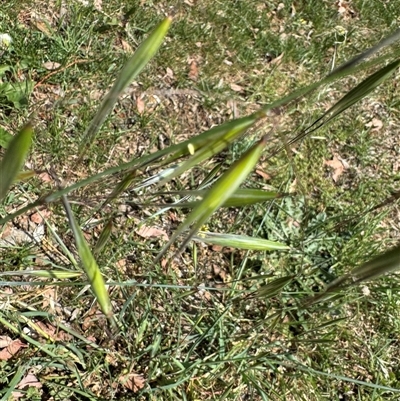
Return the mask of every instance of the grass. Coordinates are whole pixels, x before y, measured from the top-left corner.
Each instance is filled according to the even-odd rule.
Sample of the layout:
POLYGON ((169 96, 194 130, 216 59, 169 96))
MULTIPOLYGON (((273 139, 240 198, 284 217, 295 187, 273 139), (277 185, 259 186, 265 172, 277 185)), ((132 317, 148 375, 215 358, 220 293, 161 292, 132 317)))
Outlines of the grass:
MULTIPOLYGON (((105 224, 113 216, 112 237, 96 258, 106 280, 119 331, 110 332, 87 284, 81 277, 64 281, 54 277, 52 285, 40 278, 4 276, 1 289, 0 334, 25 343, 12 358, 0 360, 1 396, 7 400, 13 391, 21 391, 23 399, 113 399, 330 400, 397 400, 398 376, 398 288, 396 276, 389 276, 306 309, 301 307, 301 301, 340 275, 394 244, 398 238, 397 204, 362 214, 389 197, 399 175, 394 161, 398 155, 398 99, 394 78, 339 118, 301 142, 290 146, 291 151, 262 159, 258 166, 269 178, 253 172, 244 185, 248 187, 272 187, 293 197, 241 209, 220 209, 206 225, 210 231, 252 235, 289 244, 290 252, 251 252, 205 246, 195 241, 169 266, 153 262, 164 241, 159 237, 143 238, 137 231, 143 224, 171 235, 188 213, 172 209, 157 217, 155 205, 138 205, 145 196, 129 190, 111 206, 96 210, 121 177, 121 173, 70 194, 69 200, 87 241, 93 248, 105 224), (349 166, 334 182, 332 169, 325 164, 337 155, 349 166), (17 387, 29 371, 42 386, 17 387)), ((34 112, 35 136, 29 163, 38 172, 49 171, 68 184, 144 154, 181 141, 232 117, 245 115, 291 91, 316 80, 395 29, 398 2, 354 1, 342 16, 331 1, 308 2, 305 7, 282 1, 283 7, 259 1, 233 2, 168 2, 105 2, 99 11, 76 0, 64 5, 64 16, 60 18, 60 3, 7 2, 1 12, 0 31, 11 34, 14 43, 2 54, 2 63, 10 68, 0 79, 15 86, 13 96, 1 95, 1 128, 15 133, 34 112), (134 50, 166 12, 176 17, 161 51, 133 84, 100 131, 84 163, 76 164, 83 135, 100 101, 127 57, 128 43, 134 50), (62 67, 53 74, 44 63, 58 62, 62 67), (145 110, 139 113, 137 97, 143 96, 145 110)), ((1 244, 2 272, 51 268, 72 270, 77 252, 60 203, 50 205, 45 237, 36 243, 1 244)), ((311 123, 357 81, 354 76, 296 103, 279 119, 276 141, 287 141, 298 129, 311 123)), ((1 207, 3 217, 51 189, 55 181, 39 175, 17 183, 1 207)), ((226 168, 275 123, 268 121, 215 158, 226 168)), ((169 183, 166 189, 196 188, 212 166, 209 162, 169 183)), ((31 214, 5 227, 31 232, 36 227, 31 214)))

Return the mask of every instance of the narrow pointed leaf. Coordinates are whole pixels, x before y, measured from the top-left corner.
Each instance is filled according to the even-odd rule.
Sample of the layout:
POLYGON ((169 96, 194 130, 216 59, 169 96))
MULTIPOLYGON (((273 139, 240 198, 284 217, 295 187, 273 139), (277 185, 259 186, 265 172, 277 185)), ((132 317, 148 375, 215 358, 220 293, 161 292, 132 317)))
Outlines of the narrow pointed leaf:
POLYGON ((186 219, 174 233, 169 241, 160 252, 155 261, 159 261, 170 245, 186 230, 194 223, 195 223, 185 240, 178 250, 179 253, 193 236, 209 218, 237 189, 250 173, 253 169, 258 161, 266 144, 267 137, 264 137, 241 156, 219 179, 207 192, 203 199, 192 211, 186 219))
POLYGON ((388 273, 390 273, 400 268, 400 245, 376 257, 351 271, 350 274, 355 284, 364 281, 374 279, 388 273))
MULTIPOLYGON (((241 207, 269 201, 275 199, 281 198, 286 195, 284 194, 273 191, 266 191, 258 189, 244 188, 238 188, 220 207, 241 207)), ((178 194, 187 197, 197 197, 203 199, 208 190, 185 190, 183 191, 160 192, 155 195, 169 195, 178 194)), ((194 201, 184 202, 178 201, 173 203, 157 204, 157 206, 177 208, 192 208, 198 205, 202 200, 192 200, 194 201)))
POLYGON ((329 284, 324 291, 308 298, 305 300, 304 305, 310 305, 325 299, 333 292, 356 285, 364 281, 371 280, 392 272, 400 268, 400 245, 399 245, 354 269, 350 272, 338 278, 329 284))
POLYGON ((290 249, 288 246, 282 243, 267 240, 260 238, 252 237, 243 235, 225 234, 201 231, 193 238, 193 239, 210 244, 226 247, 250 250, 268 251, 277 250, 285 250, 290 249))
POLYGON ((112 88, 103 101, 98 111, 86 132, 83 139, 81 155, 83 154, 87 145, 92 142, 102 124, 106 119, 112 110, 119 96, 125 89, 142 70, 155 54, 161 45, 166 34, 170 26, 172 19, 168 17, 161 22, 138 48, 130 59, 126 64, 120 73, 112 88))
POLYGON ((317 88, 328 84, 341 78, 358 72, 379 64, 386 62, 390 57, 398 57, 399 51, 394 51, 391 55, 386 54, 363 64, 359 64, 379 51, 400 40, 400 28, 393 33, 393 34, 379 42, 378 44, 370 48, 341 65, 324 78, 305 87, 303 87, 276 101, 263 107, 262 110, 266 113, 270 110, 277 109, 292 102, 292 101, 305 96, 313 91, 317 88))
POLYGON ((36 174, 36 172, 32 170, 28 170, 24 171, 21 171, 17 174, 16 181, 24 181, 29 179, 35 176, 36 174))
POLYGON ((344 70, 346 70, 353 66, 358 64, 362 61, 377 53, 379 51, 391 45, 400 40, 400 29, 397 29, 394 33, 387 37, 383 39, 377 44, 358 55, 354 57, 350 60, 344 63, 335 69, 331 74, 336 74, 344 70))
POLYGON ((94 293, 102 311, 111 322, 113 316, 111 304, 106 286, 99 267, 96 262, 79 226, 76 222, 68 201, 64 195, 62 199, 64 207, 65 208, 69 223, 72 230, 81 262, 85 272, 88 277, 93 293, 94 293))
POLYGON ((25 275, 53 279, 51 278, 58 279, 65 279, 74 278, 82 276, 82 272, 77 272, 62 270, 17 270, 19 271, 14 271, 0 272, 0 276, 21 276, 25 275))
POLYGON ((93 253, 95 255, 101 252, 101 251, 104 247, 109 239, 110 238, 113 226, 113 223, 112 218, 105 226, 102 231, 94 248, 93 253))
POLYGON ((320 117, 300 133, 290 140, 288 144, 294 143, 320 128, 336 117, 350 107, 367 96, 371 92, 379 86, 383 82, 393 74, 400 64, 400 60, 396 60, 396 61, 382 68, 367 78, 349 92, 320 117))
POLYGON ((29 149, 31 145, 33 132, 31 124, 27 123, 20 131, 10 142, 7 150, 0 164, 0 201, 6 196, 9 189, 22 168, 29 149))
POLYGON ((259 289, 252 294, 252 298, 268 299, 280 293, 283 288, 293 280, 294 276, 284 276, 286 277, 281 277, 271 281, 264 285, 261 285, 259 289))

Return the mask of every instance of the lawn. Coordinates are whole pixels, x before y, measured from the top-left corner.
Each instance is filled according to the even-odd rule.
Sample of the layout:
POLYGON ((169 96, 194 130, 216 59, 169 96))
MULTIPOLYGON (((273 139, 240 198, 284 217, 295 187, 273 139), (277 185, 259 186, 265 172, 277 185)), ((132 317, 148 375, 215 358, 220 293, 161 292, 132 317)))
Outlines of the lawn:
MULTIPOLYGON (((306 129, 355 86, 376 71, 373 65, 272 109, 236 140, 222 145, 221 151, 166 181, 166 174, 181 168, 182 159, 149 161, 134 170, 122 169, 120 165, 134 166, 149 155, 175 146, 189 158, 199 155, 195 136, 231 120, 244 117, 301 88, 321 80, 340 65, 394 32, 398 28, 400 1, 357 0, 351 1, 182 1, 4 1, 0 13, 0 34, 10 34, 11 42, 0 38, 0 154, 5 155, 12 137, 30 120, 33 128, 33 142, 23 170, 1 203, 0 261, 0 394, 3 400, 289 400, 397 400, 399 396, 399 280, 395 273, 334 293, 317 304, 305 301, 341 276, 398 243, 400 223, 399 205, 400 153, 398 71, 359 102, 316 131, 306 129), (258 147, 262 138, 263 153, 240 188, 269 191, 274 196, 262 203, 220 208, 199 226, 202 231, 186 244, 182 236, 160 255, 160 251, 191 214, 224 172, 244 170, 238 160, 258 147), (172 17, 172 24, 157 54, 122 94, 98 133, 88 139, 88 127, 124 64, 166 14, 172 17), (88 244, 105 281, 113 315, 106 317, 98 294, 81 270, 86 269, 77 238, 88 244), (269 250, 250 250, 232 246, 207 239, 205 232, 236 234, 283 244, 269 250), (78 185, 63 198, 54 193, 87 179, 87 185, 78 185), (188 140, 183 151, 178 145, 188 140)), ((398 43, 386 51, 398 58, 398 43)), ((212 135, 208 139, 210 148, 216 144, 212 135)))

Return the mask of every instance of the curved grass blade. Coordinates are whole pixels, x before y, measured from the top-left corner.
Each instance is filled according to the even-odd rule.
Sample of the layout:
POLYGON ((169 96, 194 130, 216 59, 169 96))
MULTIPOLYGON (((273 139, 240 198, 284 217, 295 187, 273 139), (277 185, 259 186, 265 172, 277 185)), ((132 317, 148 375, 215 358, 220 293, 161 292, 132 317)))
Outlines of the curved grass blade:
POLYGON ((8 145, 8 148, 0 164, 0 201, 6 196, 9 189, 22 168, 29 149, 31 145, 33 132, 32 126, 29 122, 21 129, 17 135, 15 135, 8 145))
POLYGON ((118 98, 123 91, 142 70, 155 54, 161 45, 166 34, 173 20, 169 17, 163 20, 152 32, 148 37, 138 48, 130 59, 123 68, 110 91, 104 99, 99 109, 84 135, 83 141, 81 145, 82 149, 79 157, 81 157, 85 151, 89 143, 92 143, 100 127, 106 119, 112 110, 118 98))
POLYGON ((72 230, 81 262, 85 272, 87 274, 93 293, 94 293, 102 311, 110 322, 113 323, 113 317, 112 308, 107 289, 105 283, 98 265, 92 254, 80 228, 76 222, 68 201, 63 195, 62 200, 68 219, 70 226, 72 230))
POLYGON ((374 258, 370 261, 352 270, 350 274, 353 279, 353 284, 357 284, 363 281, 370 280, 374 279, 388 273, 390 273, 400 268, 400 245, 374 258))
POLYGON ((221 245, 219 246, 234 248, 250 250, 268 251, 279 250, 287 250, 291 248, 282 243, 266 240, 261 238, 257 238, 243 235, 228 234, 199 231, 197 235, 193 237, 193 239, 210 244, 215 245, 221 245))
POLYGON ((219 179, 214 186, 209 189, 201 202, 196 206, 177 230, 175 231, 170 240, 163 248, 157 256, 155 261, 159 261, 171 244, 186 230, 194 223, 195 223, 188 235, 178 250, 179 253, 183 249, 193 236, 209 218, 237 189, 250 173, 253 169, 258 161, 267 142, 267 138, 263 137, 261 140, 245 152, 219 179))

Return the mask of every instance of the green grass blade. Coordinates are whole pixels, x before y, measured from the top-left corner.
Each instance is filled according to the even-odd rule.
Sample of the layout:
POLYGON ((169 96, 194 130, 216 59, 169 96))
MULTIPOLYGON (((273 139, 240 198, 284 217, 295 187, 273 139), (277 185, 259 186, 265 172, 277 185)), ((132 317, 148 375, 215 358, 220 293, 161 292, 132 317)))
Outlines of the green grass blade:
POLYGON ((0 164, 0 201, 6 196, 9 189, 22 168, 29 149, 31 145, 33 132, 31 124, 27 123, 19 132, 8 144, 8 148, 0 164))
POLYGON ((93 293, 94 293, 102 311, 111 323, 113 317, 112 308, 107 289, 99 267, 94 257, 93 256, 80 228, 77 223, 71 209, 68 201, 64 195, 62 199, 64 207, 65 208, 69 223, 72 230, 81 262, 85 272, 87 274, 93 293))
POLYGON ((19 271, 14 271, 0 272, 0 276, 21 276, 25 275, 53 279, 51 278, 58 279, 65 279, 74 278, 82 276, 81 272, 68 271, 64 270, 17 270, 19 271))
POLYGON ((336 279, 328 285, 324 291, 308 298, 305 300, 304 305, 310 305, 323 300, 333 292, 356 285, 364 281, 371 280, 392 272, 400 268, 400 245, 399 245, 365 263, 358 267, 357 267, 350 272, 336 279))
POLYGON ((280 293, 283 288, 293 280, 294 276, 284 276, 286 277, 281 277, 273 280, 267 283, 268 284, 261 285, 259 289, 252 294, 252 298, 268 299, 280 293))
POLYGON ((310 93, 319 87, 326 85, 339 79, 366 69, 376 65, 381 64, 394 57, 398 57, 399 52, 395 51, 391 54, 386 54, 363 64, 359 64, 379 51, 391 45, 400 39, 400 28, 391 35, 380 42, 376 45, 370 48, 341 65, 324 78, 305 87, 301 88, 274 102, 263 107, 262 109, 266 114, 269 110, 276 109, 304 96, 310 93))
POLYGON ((209 218, 237 189, 250 173, 253 169, 258 161, 266 144, 267 138, 265 137, 248 150, 222 175, 214 186, 209 189, 201 202, 196 206, 177 230, 175 231, 170 240, 163 248, 157 256, 156 261, 160 260, 168 248, 176 239, 180 235, 194 223, 193 227, 178 251, 179 253, 193 236, 209 218))
POLYGON ((15 399, 12 394, 15 391, 19 391, 15 389, 17 388, 16 387, 20 382, 23 376, 28 369, 28 366, 24 365, 26 366, 19 366, 12 379, 7 386, 7 390, 4 394, 2 398, 2 400, 4 400, 15 399))
MULTIPOLYGON (((288 144, 294 143, 320 128, 356 103, 364 98, 375 89, 383 82, 391 76, 400 64, 400 60, 397 60, 392 63, 382 68, 367 78, 349 92, 320 117, 305 129, 289 141, 288 144)), ((279 148, 283 150, 283 147, 279 148)))
POLYGON ((367 78, 349 92, 325 113, 319 120, 324 118, 326 116, 330 116, 324 123, 326 123, 365 97, 371 92, 375 89, 383 82, 392 75, 397 68, 400 64, 400 60, 397 60, 392 63, 382 68, 367 78))
POLYGON ((100 127, 109 115, 117 101, 118 97, 142 70, 155 54, 161 45, 173 19, 168 17, 161 22, 152 32, 148 37, 138 48, 130 59, 123 68, 110 91, 104 99, 97 113, 86 131, 81 145, 82 149, 80 155, 81 157, 86 149, 87 145, 93 141, 100 127))
MULTIPOLYGON (((286 195, 284 194, 273 191, 266 191, 258 189, 246 188, 238 188, 220 207, 242 207, 259 203, 263 203, 275 199, 281 198, 286 195)), ((178 194, 186 197, 203 198, 207 192, 207 190, 185 190, 181 191, 159 192, 154 195, 171 195, 178 194)), ((202 200, 194 200, 187 202, 182 202, 178 201, 170 204, 157 204, 155 205, 164 207, 166 206, 174 208, 192 208, 197 206, 202 200)))
POLYGON ((353 280, 354 284, 364 281, 374 279, 388 273, 390 273, 400 268, 400 245, 378 256, 358 267, 352 270, 350 274, 353 280))
POLYGON ((393 74, 400 64, 400 60, 397 60, 382 68, 367 78, 345 95, 343 98, 327 111, 326 115, 331 115, 328 121, 344 111, 365 97, 371 92, 375 89, 383 82, 393 74))
POLYGON ((286 245, 281 243, 253 237, 242 235, 228 234, 199 231, 197 235, 193 239, 210 244, 226 247, 250 250, 268 251, 277 250, 286 250, 291 249, 286 245))
POLYGON ((392 45, 400 39, 400 29, 397 29, 393 34, 383 39, 377 44, 358 55, 354 57, 350 60, 344 63, 335 69, 330 75, 334 75, 339 73, 344 70, 348 70, 351 67, 356 65, 375 54, 381 50, 392 45))
POLYGON ((106 225, 104 227, 97 241, 93 251, 93 254, 99 254, 106 244, 109 239, 111 235, 113 226, 113 222, 111 218, 106 225))

